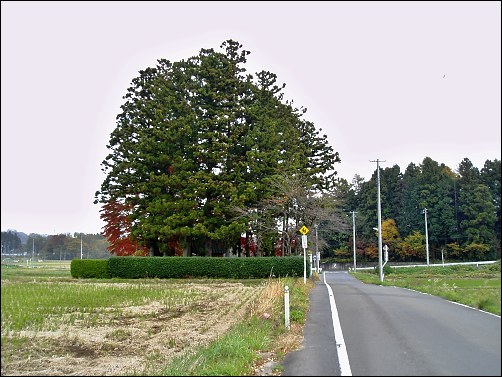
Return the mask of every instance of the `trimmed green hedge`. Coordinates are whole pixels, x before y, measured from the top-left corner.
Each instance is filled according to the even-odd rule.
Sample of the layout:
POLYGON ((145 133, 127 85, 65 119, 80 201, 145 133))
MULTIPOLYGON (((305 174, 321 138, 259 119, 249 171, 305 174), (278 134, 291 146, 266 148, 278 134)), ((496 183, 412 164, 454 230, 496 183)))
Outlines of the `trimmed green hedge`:
MULTIPOLYGON (((107 278, 112 277, 133 279, 138 278, 191 278, 195 277, 244 279, 251 278, 286 277, 296 277, 303 276, 303 257, 259 257, 245 258, 205 257, 112 257, 106 260, 73 260, 71 264, 71 273, 73 277, 82 278, 107 278)), ((307 258, 307 274, 309 275, 310 263, 307 258)))
POLYGON ((90 259, 82 260, 84 259, 73 259, 70 266, 71 276, 75 278, 110 278, 108 263, 108 259, 98 259, 94 260, 90 259))

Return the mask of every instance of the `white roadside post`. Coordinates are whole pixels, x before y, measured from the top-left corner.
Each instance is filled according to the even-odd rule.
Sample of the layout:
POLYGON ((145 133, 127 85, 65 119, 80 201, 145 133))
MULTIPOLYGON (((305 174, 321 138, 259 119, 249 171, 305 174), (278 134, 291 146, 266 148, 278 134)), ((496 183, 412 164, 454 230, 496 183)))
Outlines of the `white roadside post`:
POLYGON ((290 329, 290 325, 289 300, 289 287, 287 286, 285 286, 284 291, 284 295, 285 315, 285 328, 289 330, 290 329))
POLYGON ((383 268, 388 261, 388 250, 389 248, 387 244, 386 243, 383 247, 384 253, 384 262, 382 266, 382 275, 384 278, 384 273, 383 268))

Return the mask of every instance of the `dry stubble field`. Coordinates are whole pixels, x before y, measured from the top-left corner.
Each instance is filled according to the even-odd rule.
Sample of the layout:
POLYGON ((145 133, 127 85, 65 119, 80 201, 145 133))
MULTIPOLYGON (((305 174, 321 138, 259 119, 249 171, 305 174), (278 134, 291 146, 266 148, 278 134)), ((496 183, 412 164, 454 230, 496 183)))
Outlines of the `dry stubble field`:
MULTIPOLYGON (((11 317, 7 311, 12 309, 4 308, 3 295, 8 293, 11 285, 21 284, 2 268, 2 320, 1 375, 78 375, 82 376, 101 375, 157 375, 161 367, 178 354, 193 352, 197 347, 207 345, 249 314, 257 314, 261 318, 272 312, 273 296, 282 291, 282 287, 274 287, 266 282, 245 284, 238 282, 179 281, 157 280, 142 283, 130 282, 76 281, 69 278, 32 278, 23 280, 21 290, 15 293, 22 297, 24 289, 30 290, 30 285, 45 286, 47 292, 55 288, 51 295, 65 295, 65 291, 76 292, 83 288, 87 292, 94 292, 97 297, 103 292, 110 296, 109 304, 96 308, 75 307, 53 308, 53 314, 47 314, 43 301, 30 310, 43 316, 36 325, 27 320, 20 330, 9 321, 11 317), (111 299, 120 295, 120 290, 146 289, 155 294, 147 294, 136 303, 111 299), (115 293, 109 294, 111 287, 115 293)), ((285 342, 284 349, 297 347, 302 338, 292 334, 285 342)), ((17 310, 23 310, 22 304, 17 310)))

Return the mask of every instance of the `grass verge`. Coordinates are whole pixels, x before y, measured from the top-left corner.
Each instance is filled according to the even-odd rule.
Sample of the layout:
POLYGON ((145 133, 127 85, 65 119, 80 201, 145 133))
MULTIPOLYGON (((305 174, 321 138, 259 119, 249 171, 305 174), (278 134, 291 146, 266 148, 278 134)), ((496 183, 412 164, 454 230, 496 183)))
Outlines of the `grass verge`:
POLYGON ((273 365, 267 374, 277 375, 283 370, 279 364, 287 353, 297 349, 301 344, 303 337, 303 327, 308 310, 308 296, 315 283, 311 278, 305 283, 300 279, 285 278, 269 280, 266 287, 255 302, 248 318, 236 325, 224 335, 206 347, 200 348, 192 353, 181 356, 172 361, 161 371, 159 375, 179 376, 183 375, 196 376, 229 376, 260 375, 263 371, 264 364, 273 365), (285 286, 289 286, 290 298, 290 330, 285 329, 284 304, 283 299, 285 286))

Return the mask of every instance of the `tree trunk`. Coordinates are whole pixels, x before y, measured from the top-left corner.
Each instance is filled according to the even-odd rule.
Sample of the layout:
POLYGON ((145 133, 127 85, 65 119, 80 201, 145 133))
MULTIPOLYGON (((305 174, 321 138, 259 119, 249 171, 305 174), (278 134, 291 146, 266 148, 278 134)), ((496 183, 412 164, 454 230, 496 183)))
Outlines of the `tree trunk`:
POLYGON ((246 257, 250 257, 250 236, 251 232, 250 231, 246 231, 245 251, 246 257))

